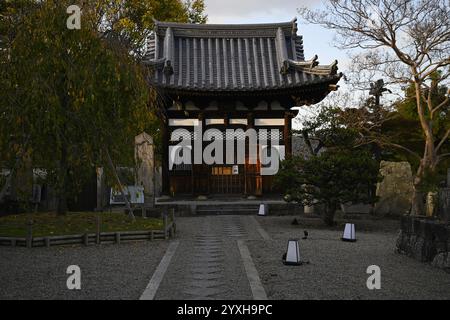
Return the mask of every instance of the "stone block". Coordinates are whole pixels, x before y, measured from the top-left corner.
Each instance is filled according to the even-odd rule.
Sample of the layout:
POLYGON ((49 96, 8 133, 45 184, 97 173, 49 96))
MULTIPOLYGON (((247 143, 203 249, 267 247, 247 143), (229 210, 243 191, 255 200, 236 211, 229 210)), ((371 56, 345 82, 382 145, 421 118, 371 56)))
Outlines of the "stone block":
POLYGON ((375 207, 374 212, 375 214, 380 216, 389 215, 401 215, 409 213, 413 193, 412 174, 411 168, 408 162, 390 162, 382 161, 380 165, 380 173, 383 177, 383 181, 377 185, 377 194, 379 200, 375 207))

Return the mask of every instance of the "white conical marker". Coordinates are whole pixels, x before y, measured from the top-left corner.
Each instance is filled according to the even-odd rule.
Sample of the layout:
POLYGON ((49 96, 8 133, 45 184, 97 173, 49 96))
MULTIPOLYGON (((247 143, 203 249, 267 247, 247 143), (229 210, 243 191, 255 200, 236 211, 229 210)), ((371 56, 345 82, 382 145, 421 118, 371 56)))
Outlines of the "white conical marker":
POLYGON ((265 216, 266 214, 266 208, 265 204, 260 204, 259 209, 258 216, 265 216))
POLYGON ((297 239, 292 239, 288 241, 287 251, 283 260, 283 263, 287 265, 300 265, 302 264, 300 256, 299 245, 299 240, 297 239))
POLYGON ((355 226, 354 224, 347 223, 345 226, 345 227, 342 239, 343 241, 354 242, 356 241, 355 226))

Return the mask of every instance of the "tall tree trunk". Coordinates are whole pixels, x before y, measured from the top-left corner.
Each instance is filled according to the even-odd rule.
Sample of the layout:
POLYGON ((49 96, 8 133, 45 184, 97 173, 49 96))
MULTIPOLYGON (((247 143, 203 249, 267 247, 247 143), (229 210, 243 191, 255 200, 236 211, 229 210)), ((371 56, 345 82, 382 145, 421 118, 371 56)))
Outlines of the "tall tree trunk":
POLYGON ((17 156, 13 167, 10 171, 10 173, 1 189, 0 194, 0 203, 2 202, 4 197, 6 194, 8 187, 11 185, 13 177, 15 173, 15 172, 20 165, 23 160, 23 158, 24 154, 28 147, 30 136, 27 136, 24 144, 23 148, 21 148, 17 156))
POLYGON ((337 204, 333 202, 331 203, 326 204, 326 206, 323 219, 326 225, 331 226, 333 226, 335 222, 334 221, 335 211, 336 213, 337 208, 337 204))
POLYGON ((420 164, 413 181, 414 193, 413 192, 411 211, 411 215, 426 215, 425 198, 426 190, 423 189, 423 182, 426 174, 431 174, 432 176, 435 172, 437 163, 436 158, 427 154, 427 153, 431 151, 425 152, 425 155, 420 164))
POLYGON ((418 187, 414 185, 414 190, 412 198, 411 215, 420 216, 420 215, 424 215, 424 194, 418 187))
POLYGON ((57 203, 57 215, 65 215, 68 209, 67 206, 67 178, 68 174, 67 155, 67 147, 63 144, 61 152, 61 156, 59 168, 58 181, 58 188, 57 192, 58 196, 57 203))
POLYGON ((425 175, 434 171, 436 160, 436 153, 433 133, 432 130, 432 125, 426 117, 424 107, 422 101, 422 84, 417 76, 417 72, 413 67, 412 71, 415 76, 415 89, 417 109, 418 114, 421 126, 425 136, 425 145, 423 158, 422 158, 413 182, 414 190, 411 208, 411 215, 425 215, 424 196, 424 192, 422 188, 422 185, 425 175))

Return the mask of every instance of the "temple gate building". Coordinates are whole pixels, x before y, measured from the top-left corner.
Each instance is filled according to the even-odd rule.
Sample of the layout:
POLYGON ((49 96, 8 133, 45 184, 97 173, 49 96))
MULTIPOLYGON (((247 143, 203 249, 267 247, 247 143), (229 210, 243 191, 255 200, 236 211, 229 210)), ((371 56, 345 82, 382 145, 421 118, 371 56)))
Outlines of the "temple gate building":
MULTIPOLYGON (((276 193, 273 182, 274 177, 261 175, 261 162, 251 163, 247 150, 243 164, 178 164, 169 169, 169 147, 177 143, 170 138, 176 129, 186 129, 192 142, 203 137, 195 133, 195 125, 201 125, 203 131, 213 128, 221 131, 225 140, 225 129, 253 129, 257 131, 279 129, 279 144, 284 146, 286 156, 291 155, 291 122, 299 112, 291 108, 318 103, 335 90, 342 74, 338 73, 337 61, 329 65, 320 65, 317 56, 305 61, 302 36, 297 34, 297 24, 294 20, 286 23, 236 25, 206 25, 171 23, 156 21, 154 32, 149 40, 145 63, 152 68, 151 82, 162 98, 161 107, 163 148, 162 171, 162 192, 169 195, 183 195, 236 194, 254 196, 276 193)), ((203 142, 201 147, 206 148, 207 143, 203 142)), ((235 138, 246 140, 244 136, 235 138)))

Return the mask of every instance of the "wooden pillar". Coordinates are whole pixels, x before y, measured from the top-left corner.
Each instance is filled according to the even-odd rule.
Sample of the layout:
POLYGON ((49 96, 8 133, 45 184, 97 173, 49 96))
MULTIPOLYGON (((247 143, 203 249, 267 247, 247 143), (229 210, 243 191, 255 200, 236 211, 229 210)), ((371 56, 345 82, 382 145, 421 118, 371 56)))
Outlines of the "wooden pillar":
POLYGON ((162 142, 163 146, 162 163, 162 195, 169 196, 170 194, 170 189, 169 166, 169 136, 168 119, 164 119, 162 125, 162 142))
POLYGON ((286 157, 288 157, 292 156, 292 114, 289 112, 285 112, 285 116, 284 121, 285 122, 283 136, 285 144, 285 149, 286 157))
MULTIPOLYGON (((208 167, 202 160, 202 164, 200 165, 199 166, 200 171, 197 175, 197 179, 198 179, 200 183, 199 184, 200 189, 198 193, 202 195, 206 192, 208 194, 210 194, 209 171, 208 173, 204 172, 208 169, 208 167)), ((200 112, 198 115, 199 126, 200 124, 202 129, 201 136, 196 138, 201 140, 202 142, 203 140, 203 135, 205 128, 206 123, 204 113, 200 112)), ((196 152, 202 152, 203 154, 203 142, 202 144, 202 150, 196 150, 196 152)), ((203 155, 202 158, 203 160, 203 155)))
POLYGON ((195 172, 194 153, 194 149, 193 145, 194 141, 194 133, 192 136, 191 147, 192 145, 191 154, 191 193, 193 197, 195 194, 196 189, 195 180, 195 172))
MULTIPOLYGON (((244 168, 244 192, 246 196, 250 195, 252 194, 254 190, 251 190, 252 181, 250 176, 251 172, 249 169, 250 164, 248 163, 249 159, 249 155, 248 152, 250 149, 249 144, 246 140, 245 144, 246 148, 245 161, 246 162, 244 168)), ((254 117, 253 113, 248 113, 247 116, 247 130, 255 128, 254 127, 254 117)))

